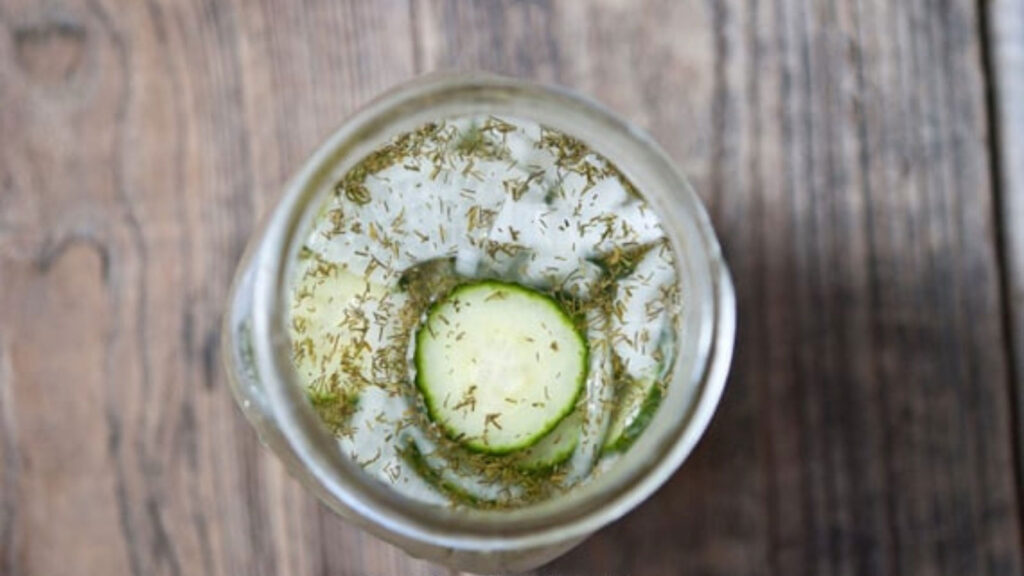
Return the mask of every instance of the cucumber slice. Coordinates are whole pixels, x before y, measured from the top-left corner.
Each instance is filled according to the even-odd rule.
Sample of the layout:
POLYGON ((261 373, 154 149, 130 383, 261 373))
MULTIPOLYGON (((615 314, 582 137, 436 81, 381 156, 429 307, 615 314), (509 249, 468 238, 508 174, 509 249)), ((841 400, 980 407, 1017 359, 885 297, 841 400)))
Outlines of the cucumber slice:
POLYGON ((581 427, 582 431, 579 444, 573 453, 567 467, 566 483, 572 484, 582 481, 590 474, 599 458, 610 423, 611 415, 609 408, 614 406, 616 388, 614 374, 616 362, 610 346, 608 332, 608 319, 604 311, 599 308, 592 308, 586 312, 586 319, 588 340, 591 344, 589 348, 589 371, 585 386, 587 402, 581 407, 585 414, 581 427))
POLYGON ((516 464, 520 469, 530 472, 546 472, 568 460, 573 453, 579 443, 583 421, 583 413, 579 410, 575 410, 558 424, 553 430, 532 446, 523 450, 516 464))
POLYGON ((341 373, 341 360, 348 353, 350 363, 363 369, 369 366, 369 354, 362 349, 349 349, 360 335, 356 331, 363 323, 352 317, 356 314, 363 315, 364 302, 379 300, 385 293, 385 289, 378 285, 368 283, 364 279, 314 255, 298 262, 299 270, 293 286, 290 331, 293 348, 292 361, 306 388, 330 388, 332 375, 341 373))
MULTIPOLYGON (((450 464, 436 458, 436 454, 420 447, 416 441, 412 441, 399 451, 401 455, 413 470, 425 481, 435 489, 449 497, 452 501, 481 508, 498 506, 504 500, 493 486, 482 483, 480 479, 465 475, 461 475, 450 464)), ((504 499, 508 499, 513 494, 507 494, 504 499)))
POLYGON ((656 379, 651 379, 627 381, 617 395, 617 401, 602 450, 603 453, 622 452, 629 448, 644 430, 654 416, 663 396, 661 386, 656 379))
POLYGON ((292 345, 292 361, 299 380, 325 424, 337 434, 342 429, 341 424, 355 409, 354 400, 369 383, 381 381, 386 364, 375 362, 375 352, 385 343, 397 338, 398 325, 387 312, 403 306, 408 297, 400 293, 391 293, 383 286, 372 283, 337 264, 325 260, 313 251, 304 249, 297 263, 290 313, 289 334, 292 345))
POLYGON ((613 344, 615 358, 617 387, 612 418, 603 447, 604 452, 624 451, 632 444, 653 418, 662 398, 664 383, 671 369, 675 336, 675 311, 678 307, 678 296, 674 289, 675 273, 671 249, 665 240, 657 244, 639 248, 633 252, 622 254, 623 258, 615 263, 625 275, 620 281, 616 293, 616 303, 624 313, 612 316, 613 331, 618 335, 613 344))
POLYGON ((452 438, 477 451, 495 454, 505 454, 531 446, 543 437, 571 412, 583 387, 588 357, 586 342, 564 311, 552 299, 520 286, 494 281, 484 281, 459 287, 433 306, 416 336, 415 364, 417 386, 423 395, 429 416, 452 438))

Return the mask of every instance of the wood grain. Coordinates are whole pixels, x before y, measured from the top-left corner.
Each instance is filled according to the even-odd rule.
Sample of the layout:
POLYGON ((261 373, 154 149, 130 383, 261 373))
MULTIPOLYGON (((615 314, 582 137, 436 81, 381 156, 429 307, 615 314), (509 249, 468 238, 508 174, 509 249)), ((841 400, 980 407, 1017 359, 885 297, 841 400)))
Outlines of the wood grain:
MULTIPOLYGON (((438 68, 483 69, 564 84, 595 97, 651 132, 689 175, 709 206, 735 275, 741 313, 737 355, 727 394, 706 439, 683 469, 650 501, 548 568, 542 574, 1019 574, 1024 572, 1009 360, 1000 279, 979 5, 968 0, 773 0, 529 2, 440 0, 312 2, 166 0, 0 1, 0 574, 448 574, 359 532, 314 503, 259 443, 231 401, 218 363, 218 324, 234 263, 259 216, 270 208, 289 172, 358 105, 398 81, 438 68)), ((1007 253, 1019 236, 1003 208, 1007 253)), ((1021 134, 1001 123, 1001 142, 1021 134)))

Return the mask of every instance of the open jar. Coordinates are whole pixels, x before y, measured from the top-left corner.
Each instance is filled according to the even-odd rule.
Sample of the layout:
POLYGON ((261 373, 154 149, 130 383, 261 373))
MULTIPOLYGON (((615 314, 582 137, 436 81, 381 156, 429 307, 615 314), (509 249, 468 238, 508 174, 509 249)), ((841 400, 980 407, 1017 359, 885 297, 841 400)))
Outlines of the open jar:
POLYGON ((715 235, 699 199, 663 152, 646 136, 597 105, 565 91, 488 75, 446 75, 421 78, 390 91, 355 114, 311 157, 288 184, 284 196, 251 241, 236 274, 223 331, 224 356, 234 396, 263 441, 284 461, 289 471, 339 515, 413 555, 456 568, 478 572, 523 571, 537 567, 568 551, 595 531, 630 511, 663 484, 693 449, 708 424, 721 395, 731 360, 735 327, 735 303, 732 285, 715 235), (295 265, 315 219, 339 178, 394 138, 435 122, 466 117, 523 119, 573 138, 613 164, 654 211, 675 264, 674 288, 681 295, 672 347, 673 361, 657 406, 640 435, 599 474, 555 497, 504 508, 439 505, 409 497, 369 474, 343 452, 310 404, 295 367, 289 323, 290 297, 295 265))

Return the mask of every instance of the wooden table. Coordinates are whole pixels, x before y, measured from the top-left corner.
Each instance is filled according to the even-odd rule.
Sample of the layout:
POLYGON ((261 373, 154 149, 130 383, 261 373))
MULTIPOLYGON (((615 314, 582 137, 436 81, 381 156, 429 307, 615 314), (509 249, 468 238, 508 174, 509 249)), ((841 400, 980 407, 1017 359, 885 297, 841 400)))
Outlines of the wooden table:
POLYGON ((437 575, 448 571, 408 557, 339 520, 309 497, 258 442, 230 398, 218 353, 219 320, 235 263, 258 218, 272 206, 289 174, 354 108, 395 83, 433 69, 483 69, 559 83, 591 95, 651 132, 694 181, 720 233, 737 284, 740 322, 733 376, 712 428, 690 460, 651 500, 542 572, 551 575, 774 574, 1007 575, 1024 573, 1021 518, 1024 345, 1024 5, 1018 0, 972 0, 432 1, 0 0, 0 575, 437 575))

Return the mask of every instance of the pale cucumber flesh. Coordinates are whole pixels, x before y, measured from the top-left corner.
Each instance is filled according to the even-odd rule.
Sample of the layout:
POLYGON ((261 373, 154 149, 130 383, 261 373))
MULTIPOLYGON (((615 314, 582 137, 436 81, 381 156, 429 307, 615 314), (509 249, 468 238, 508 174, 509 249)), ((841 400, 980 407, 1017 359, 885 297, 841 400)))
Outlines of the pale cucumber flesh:
POLYGON ((571 412, 582 390, 587 368, 587 345, 570 318, 551 298, 521 286, 494 281, 484 281, 458 287, 433 306, 417 333, 415 355, 416 383, 423 396, 429 416, 447 435, 473 450, 494 454, 506 454, 529 447, 543 438, 571 412))

